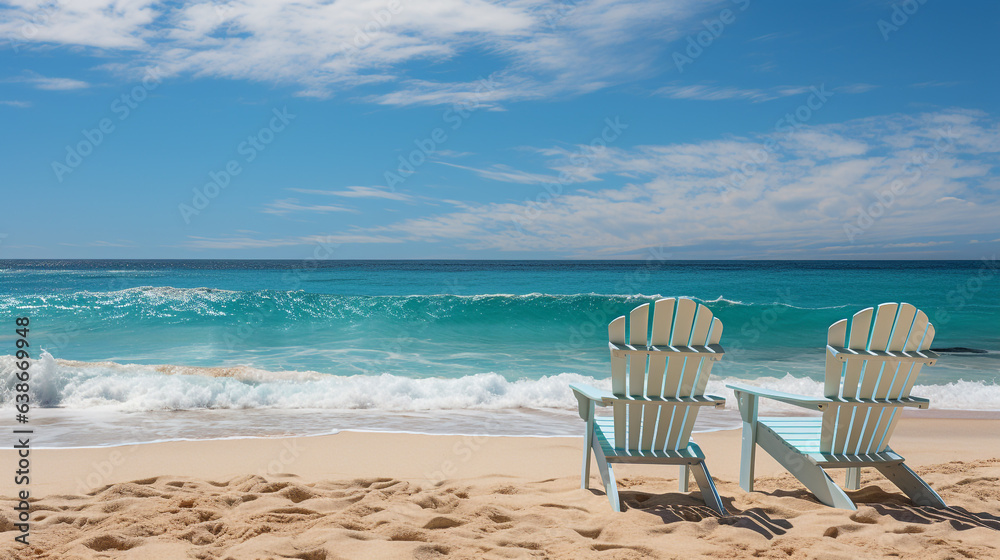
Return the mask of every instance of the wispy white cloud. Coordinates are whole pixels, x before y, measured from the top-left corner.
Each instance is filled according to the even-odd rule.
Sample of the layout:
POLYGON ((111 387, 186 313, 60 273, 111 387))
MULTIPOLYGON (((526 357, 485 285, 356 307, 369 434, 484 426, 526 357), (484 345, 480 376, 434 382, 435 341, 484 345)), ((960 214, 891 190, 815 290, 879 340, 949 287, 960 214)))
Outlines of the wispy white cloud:
MULTIPOLYGON (((781 98, 799 95, 810 91, 810 86, 776 86, 764 89, 754 88, 743 88, 727 86, 718 86, 706 84, 688 84, 684 85, 669 85, 657 89, 653 94, 669 98, 704 101, 745 100, 755 103, 769 101, 781 98)), ((870 84, 852 84, 833 88, 836 93, 855 94, 864 93, 878 87, 870 84)))
POLYGON ((459 158, 468 156, 474 154, 471 152, 459 151, 447 149, 440 149, 435 152, 435 156, 450 158, 459 158))
POLYGON ((525 184, 545 184, 558 182, 558 177, 553 175, 532 173, 516 169, 506 165, 500 164, 494 165, 487 169, 483 169, 443 162, 436 162, 448 166, 471 171, 484 178, 501 182, 525 184))
POLYGON ((715 86, 700 84, 693 84, 689 85, 678 85, 664 86, 653 92, 658 95, 674 99, 683 99, 709 101, 730 100, 748 100, 754 102, 767 101, 800 94, 808 91, 809 87, 791 86, 782 86, 765 90, 722 86, 715 86))
POLYGON ((25 101, 11 100, 0 100, 0 105, 15 107, 20 108, 27 108, 33 105, 29 102, 25 101))
POLYGON ((0 8, 0 36, 12 38, 22 45, 44 43, 90 47, 98 49, 121 49, 133 51, 145 50, 155 35, 152 25, 157 17, 162 14, 156 6, 160 3, 156 0, 101 0, 44 2, 36 0, 15 0, 0 8))
POLYGON ((48 77, 32 73, 26 76, 6 80, 12 82, 25 83, 42 90, 59 91, 82 89, 91 87, 90 83, 83 81, 69 78, 53 77, 48 77))
POLYGON ((59 244, 63 246, 76 247, 114 247, 118 248, 137 247, 137 245, 133 242, 120 240, 113 242, 99 240, 95 241, 80 243, 72 243, 64 242, 59 244))
POLYGON ((359 243, 398 243, 402 241, 393 237, 372 235, 348 233, 344 234, 320 235, 266 239, 241 236, 226 236, 217 238, 197 236, 189 236, 189 241, 181 246, 193 249, 253 249, 308 245, 319 245, 328 246, 334 244, 359 243))
POLYGON ((888 248, 913 248, 928 247, 951 244, 951 241, 929 241, 925 242, 920 242, 898 243, 885 244, 883 247, 888 248))
POLYGON ((306 194, 334 196, 352 198, 371 198, 404 201, 410 201, 415 200, 413 196, 393 191, 380 187, 354 186, 348 186, 341 190, 304 189, 300 188, 289 188, 290 191, 306 194))
POLYGON ((771 72, 777 69, 777 64, 773 61, 769 60, 767 61, 750 65, 750 68, 757 72, 771 72))
POLYGON ((0 9, 0 36, 16 37, 25 45, 69 45, 112 59, 105 68, 133 73, 156 64, 165 76, 190 75, 296 85, 301 95, 326 96, 345 89, 372 84, 392 84, 391 91, 369 98, 379 103, 394 105, 453 103, 474 96, 478 81, 458 82, 436 81, 408 72, 415 62, 432 62, 442 69, 459 56, 482 54, 494 67, 484 67, 484 77, 499 76, 496 87, 480 100, 493 108, 503 101, 591 91, 653 72, 666 44, 687 34, 706 7, 696 0, 581 0, 556 6, 547 0, 339 0, 333 3, 326 0, 209 0, 191 3, 166 3, 153 0, 99 0, 45 3, 23 0, 0 9), (633 48, 653 33, 659 48, 633 48), (35 31, 28 37, 21 30, 28 21, 35 31))
POLYGON ((785 32, 775 32, 769 33, 752 38, 750 41, 755 42, 767 42, 771 41, 776 40, 786 39, 796 35, 798 33, 790 30, 785 32))
POLYGON ((916 83, 911 85, 910 87, 917 88, 950 87, 954 87, 963 84, 959 81, 928 81, 926 82, 916 83))
MULTIPOLYGON (((767 254, 780 247, 782 253, 806 257, 825 248, 838 248, 839 254, 927 249, 948 243, 939 237, 997 232, 996 211, 1000 201, 1000 127, 996 121, 974 111, 951 110, 914 116, 893 115, 865 118, 838 124, 805 127, 793 132, 697 143, 605 149, 590 165, 585 174, 603 179, 609 186, 599 190, 568 189, 540 204, 532 196, 522 202, 464 203, 453 211, 411 219, 367 230, 372 235, 423 241, 456 241, 468 248, 510 251, 548 251, 554 254, 614 255, 651 246, 683 247, 742 244, 767 254), (853 243, 846 235, 848 226, 864 227, 853 243), (756 161, 754 174, 738 176, 745 163, 756 161), (769 153, 764 147, 773 136, 777 147, 769 153), (889 200, 885 192, 894 185, 901 185, 889 200), (914 161, 929 161, 915 167, 914 161)), ((550 148, 537 151, 551 158, 547 166, 554 171, 572 168, 568 158, 577 148, 550 148)))
POLYGON ((333 212, 346 212, 357 213, 357 210, 345 207, 333 205, 320 205, 300 204, 298 199, 293 198, 277 200, 267 204, 260 212, 278 215, 285 215, 298 212, 328 213, 333 212))
POLYGON ((837 92, 849 94, 861 94, 878 88, 879 86, 871 84, 861 83, 851 84, 836 88, 837 92))

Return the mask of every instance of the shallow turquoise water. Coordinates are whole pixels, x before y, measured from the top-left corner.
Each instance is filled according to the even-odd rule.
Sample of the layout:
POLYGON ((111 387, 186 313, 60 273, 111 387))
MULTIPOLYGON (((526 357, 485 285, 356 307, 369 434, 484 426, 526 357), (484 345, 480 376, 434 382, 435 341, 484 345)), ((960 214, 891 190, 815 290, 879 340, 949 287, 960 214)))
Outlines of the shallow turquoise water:
MULTIPOLYGON (((773 378, 806 393, 821 381, 826 327, 860 309, 887 301, 907 301, 924 310, 937 328, 936 348, 968 347, 987 353, 947 353, 936 367, 924 369, 918 384, 935 388, 938 407, 1000 409, 1000 281, 994 261, 941 262, 701 262, 263 261, 0 261, 0 317, 30 316, 32 347, 39 353, 37 401, 52 408, 128 412, 217 409, 293 409, 415 411, 444 410, 569 410, 573 405, 565 384, 574 378, 600 384, 608 377, 606 325, 612 318, 661 296, 690 296, 709 306, 725 325, 722 343, 728 354, 712 373, 717 380, 773 378)), ((0 364, 5 382, 0 398, 9 401, 14 361, 8 356, 0 364)), ((0 336, 0 346, 14 344, 12 334, 0 336)))

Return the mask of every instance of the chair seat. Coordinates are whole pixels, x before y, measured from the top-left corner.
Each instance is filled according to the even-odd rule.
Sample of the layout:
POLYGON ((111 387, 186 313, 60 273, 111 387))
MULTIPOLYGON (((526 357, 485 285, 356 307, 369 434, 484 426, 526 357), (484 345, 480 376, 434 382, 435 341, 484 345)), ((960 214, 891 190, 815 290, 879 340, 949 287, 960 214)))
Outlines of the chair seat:
POLYGON ((820 464, 828 466, 839 466, 849 467, 853 465, 859 465, 892 462, 902 462, 903 458, 887 447, 884 452, 867 454, 837 454, 821 452, 822 417, 760 417, 757 422, 769 429, 787 445, 802 454, 810 457, 820 464))
POLYGON ((614 430, 614 418, 610 416, 594 418, 594 430, 605 456, 609 462, 674 462, 683 463, 692 460, 703 460, 704 456, 698 446, 691 442, 683 449, 673 450, 632 450, 616 446, 614 430))

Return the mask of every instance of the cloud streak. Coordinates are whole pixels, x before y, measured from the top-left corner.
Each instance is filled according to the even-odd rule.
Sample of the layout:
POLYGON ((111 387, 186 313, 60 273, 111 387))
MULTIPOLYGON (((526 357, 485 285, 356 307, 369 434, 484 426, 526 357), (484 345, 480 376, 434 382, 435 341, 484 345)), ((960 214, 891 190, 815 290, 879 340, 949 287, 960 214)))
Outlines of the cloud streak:
POLYGON ((289 188, 288 190, 304 194, 332 196, 351 198, 359 198, 382 199, 400 201, 410 201, 415 200, 413 196, 388 190, 381 187, 349 186, 341 190, 332 190, 289 188))
POLYGON ((282 216, 294 213, 304 212, 319 213, 344 212, 357 213, 357 210, 341 206, 329 205, 300 204, 298 199, 292 198, 287 199, 277 200, 267 204, 260 212, 282 216))
POLYGON ((255 249, 310 245, 324 245, 354 243, 398 243, 402 241, 391 237, 349 233, 347 234, 319 235, 278 238, 256 238, 244 236, 205 237, 201 236, 189 236, 188 240, 182 247, 199 250, 232 250, 255 249))
MULTIPOLYGON (((455 241, 472 250, 533 251, 557 255, 586 254, 593 257, 633 254, 645 247, 664 246, 677 248, 739 245, 754 255, 781 253, 806 259, 829 247, 859 253, 893 250, 923 250, 947 243, 941 236, 997 233, 996 208, 1000 198, 1000 127, 995 120, 975 111, 951 110, 914 116, 890 115, 855 120, 840 124, 805 127, 779 137, 778 148, 761 170, 736 187, 728 177, 767 142, 769 135, 685 144, 608 148, 593 160, 588 172, 609 185, 599 190, 569 189, 555 197, 459 206, 456 211, 416 218, 366 230, 372 235, 435 242, 455 241), (903 187, 851 244, 844 228, 857 223, 896 181, 903 187), (947 148, 934 148, 947 136, 947 148)), ((548 167, 555 171, 568 168, 571 149, 553 148, 538 151, 549 156, 548 167)))
POLYGON ((59 91, 75 90, 88 88, 92 85, 84 81, 69 78, 49 77, 38 75, 31 75, 25 77, 13 79, 9 81, 28 84, 40 90, 59 91))
MULTIPOLYGON (((810 86, 777 86, 764 89, 718 86, 703 84, 689 84, 687 85, 672 85, 661 87, 655 91, 654 95, 675 99, 686 100, 711 101, 745 100, 755 103, 769 101, 781 98, 799 95, 810 91, 810 86)), ((849 94, 859 94, 868 92, 879 87, 869 84, 860 83, 842 86, 835 88, 835 92, 849 94)))
MULTIPOLYGON (((155 64, 165 77, 181 75, 233 79, 292 85, 300 95, 324 97, 349 89, 377 84, 391 84, 390 91, 366 97, 377 103, 396 106, 449 103, 468 98, 478 82, 433 81, 412 75, 413 66, 432 62, 442 70, 464 55, 483 55, 493 66, 485 74, 499 76, 499 86, 480 101, 495 108, 500 102, 589 92, 650 73, 667 42, 682 37, 704 6, 696 0, 581 0, 554 8, 548 0, 489 1, 485 0, 238 0, 211 0, 194 3, 166 3, 153 0, 101 0, 41 4, 24 0, 0 8, 0 36, 16 37, 26 47, 54 45, 77 47, 111 61, 103 66, 110 70, 135 73, 155 64), (656 37, 654 48, 635 49, 634 44, 651 33, 656 37)), ((53 90, 84 86, 74 81, 38 83, 53 90)))

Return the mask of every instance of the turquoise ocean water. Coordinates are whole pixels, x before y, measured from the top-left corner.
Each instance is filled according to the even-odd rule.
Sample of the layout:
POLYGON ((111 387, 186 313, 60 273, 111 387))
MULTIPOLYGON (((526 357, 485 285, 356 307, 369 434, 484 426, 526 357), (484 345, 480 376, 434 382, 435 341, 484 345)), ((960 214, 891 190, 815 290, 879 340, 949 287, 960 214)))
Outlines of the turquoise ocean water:
MULTIPOLYGON (((925 311, 938 329, 934 347, 947 350, 937 366, 924 369, 914 394, 930 397, 938 410, 1000 410, 1000 265, 997 261, 855 262, 821 261, 612 261, 0 261, 0 320, 10 323, 0 336, 0 404, 12 416, 14 317, 30 316, 33 384, 40 444, 52 446, 106 445, 130 441, 328 433, 344 428, 433 432, 562 435, 579 432, 568 382, 579 381, 608 386, 607 322, 637 305, 662 297, 689 296, 709 306, 724 323, 725 359, 714 368, 710 391, 725 395, 724 381, 738 378, 809 394, 820 394, 826 327, 860 309, 888 301, 906 301, 925 311)), ((736 414, 731 409, 713 418, 705 413, 702 428, 734 426, 736 414)))

